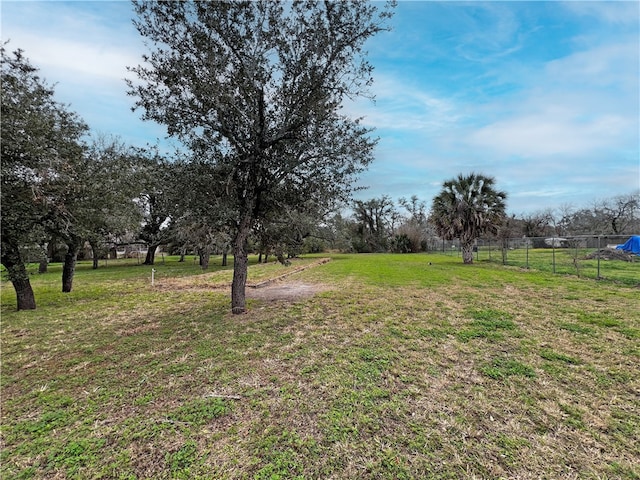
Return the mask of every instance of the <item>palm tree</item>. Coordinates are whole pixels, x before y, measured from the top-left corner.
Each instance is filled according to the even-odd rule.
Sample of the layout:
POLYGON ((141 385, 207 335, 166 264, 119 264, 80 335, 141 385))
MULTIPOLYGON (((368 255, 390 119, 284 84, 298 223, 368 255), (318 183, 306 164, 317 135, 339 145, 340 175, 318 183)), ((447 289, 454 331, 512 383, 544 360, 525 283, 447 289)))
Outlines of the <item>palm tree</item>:
POLYGON ((463 260, 465 264, 473 263, 473 242, 482 235, 488 233, 496 233, 497 229, 505 215, 505 201, 507 194, 494 188, 495 179, 479 174, 472 173, 466 177, 460 174, 456 178, 444 182, 442 191, 433 200, 431 220, 440 236, 448 240, 459 238, 461 243, 463 260))

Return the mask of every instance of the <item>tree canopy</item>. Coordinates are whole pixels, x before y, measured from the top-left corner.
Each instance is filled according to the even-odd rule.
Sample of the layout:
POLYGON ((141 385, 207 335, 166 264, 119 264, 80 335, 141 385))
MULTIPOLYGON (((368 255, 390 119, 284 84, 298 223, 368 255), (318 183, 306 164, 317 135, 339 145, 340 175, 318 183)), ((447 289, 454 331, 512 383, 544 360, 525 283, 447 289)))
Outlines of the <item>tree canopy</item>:
POLYGON ((468 175, 459 174, 456 178, 444 182, 441 192, 433 199, 431 219, 439 235, 446 239, 460 238, 464 263, 473 263, 472 247, 475 240, 481 235, 488 233, 495 234, 505 215, 507 193, 495 189, 495 179, 480 174, 472 173, 468 175))
POLYGON ((76 114, 54 99, 54 90, 38 74, 38 69, 30 64, 20 48, 9 54, 3 45, 1 49, 1 78, 2 82, 1 103, 1 193, 2 263, 5 267, 16 291, 18 309, 36 309, 36 304, 20 249, 28 244, 42 241, 34 236, 45 234, 43 226, 53 222, 63 229, 70 225, 71 220, 61 192, 69 185, 70 172, 74 171, 73 163, 83 156, 83 146, 81 139, 88 127, 76 114))

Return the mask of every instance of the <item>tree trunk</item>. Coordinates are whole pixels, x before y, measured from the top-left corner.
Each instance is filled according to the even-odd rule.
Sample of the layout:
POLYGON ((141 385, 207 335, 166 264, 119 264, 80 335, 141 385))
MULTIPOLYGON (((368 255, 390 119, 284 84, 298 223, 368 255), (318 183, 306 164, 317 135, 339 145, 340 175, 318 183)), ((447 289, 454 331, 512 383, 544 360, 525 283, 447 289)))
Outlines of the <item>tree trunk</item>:
POLYGON ((146 256, 145 260, 142 265, 154 265, 155 259, 155 255, 158 245, 154 244, 150 245, 149 245, 146 256))
POLYGON ((501 255, 502 253, 502 261, 503 265, 507 265, 508 247, 508 239, 504 239, 502 242, 501 255))
POLYGON ((48 269, 48 245, 45 244, 42 248, 42 255, 41 259, 39 263, 38 273, 41 274, 47 273, 48 269))
POLYGON ((92 252, 92 258, 93 262, 92 269, 98 269, 99 265, 99 249, 97 243, 91 242, 90 243, 90 244, 92 252))
POLYGON ((68 250, 66 254, 63 267, 62 280, 62 292, 67 293, 72 292, 73 281, 76 265, 78 253, 82 244, 82 242, 76 236, 67 244, 68 250))
POLYGON ((473 240, 461 240, 461 244, 463 263, 466 264, 473 264, 473 240))
POLYGON ((245 292, 248 269, 248 247, 247 242, 251 227, 251 218, 245 217, 238 229, 233 248, 234 258, 234 262, 231 299, 233 314, 240 314, 246 312, 246 299, 245 292))
POLYGON ((222 260, 222 266, 227 266, 227 259, 228 253, 225 246, 225 250, 223 251, 222 260))
MULTIPOLYGON (((35 297, 28 276, 12 281, 16 293, 17 303, 17 310, 31 310, 36 309, 35 297)), ((26 272, 24 264, 20 267, 26 272)))
POLYGON ((284 254, 284 252, 280 249, 279 248, 276 252, 276 256, 277 260, 280 264, 286 266, 288 266, 292 263, 287 259, 285 259, 284 254))
POLYGON ((31 310, 36 309, 35 297, 30 282, 27 270, 21 256, 18 248, 3 241, 2 250, 2 264, 7 270, 8 276, 12 283, 16 292, 17 306, 17 310, 31 310))
POLYGON ((207 270, 209 267, 210 257, 210 253, 208 249, 203 249, 200 254, 200 265, 202 269, 203 270, 207 270))
POLYGON ((51 239, 45 246, 43 249, 43 257, 39 264, 39 268, 38 273, 42 274, 48 272, 48 267, 49 259, 53 257, 54 239, 51 239))
POLYGON ((185 262, 186 248, 187 247, 182 247, 180 251, 180 256, 179 263, 185 262))

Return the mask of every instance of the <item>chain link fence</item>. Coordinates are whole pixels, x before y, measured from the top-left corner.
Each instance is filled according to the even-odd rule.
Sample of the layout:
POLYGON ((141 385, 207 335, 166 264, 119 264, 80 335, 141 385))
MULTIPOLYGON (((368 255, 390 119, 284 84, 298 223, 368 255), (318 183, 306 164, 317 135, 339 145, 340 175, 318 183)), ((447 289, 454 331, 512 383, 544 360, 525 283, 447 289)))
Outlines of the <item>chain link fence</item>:
MULTIPOLYGON (((640 285, 640 256, 615 248, 627 241, 631 235, 579 235, 581 236, 549 237, 529 237, 498 239, 478 239, 474 247, 474 260, 499 263, 505 265, 563 275, 573 275, 581 277, 618 282, 633 285, 640 285)), ((461 256, 459 241, 449 241, 439 240, 437 247, 435 241, 431 248, 450 255, 461 256)))

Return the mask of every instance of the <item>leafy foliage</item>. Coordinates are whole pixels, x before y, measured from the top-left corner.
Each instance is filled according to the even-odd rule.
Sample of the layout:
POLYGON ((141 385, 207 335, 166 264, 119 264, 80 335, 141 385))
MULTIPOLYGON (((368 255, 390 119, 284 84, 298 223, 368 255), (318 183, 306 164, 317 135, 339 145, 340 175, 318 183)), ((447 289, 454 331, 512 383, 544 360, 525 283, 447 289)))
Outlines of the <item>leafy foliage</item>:
POLYGON ((74 169, 73 164, 84 153, 81 138, 88 127, 76 115, 54 99, 54 89, 38 76, 37 71, 19 49, 9 54, 3 45, 1 49, 2 102, 1 113, 1 169, 2 261, 15 288, 18 299, 18 309, 34 309, 36 305, 20 249, 28 244, 41 241, 44 234, 43 225, 54 221, 64 228, 72 221, 65 206, 65 198, 60 194, 69 184, 69 178, 74 169))
POLYGON ((391 215, 394 211, 394 206, 392 200, 387 196, 383 196, 365 201, 356 200, 353 205, 355 223, 354 248, 357 252, 383 252, 387 250, 388 246, 388 239, 391 229, 391 215))
POLYGON ((497 233, 497 229, 505 215, 505 200, 507 196, 505 192, 494 189, 495 179, 479 174, 472 173, 466 176, 460 174, 456 178, 444 182, 442 191, 433 200, 431 219, 439 235, 446 239, 459 238, 462 246, 464 263, 472 263, 473 259, 472 252, 473 241, 483 234, 490 233, 497 233))

